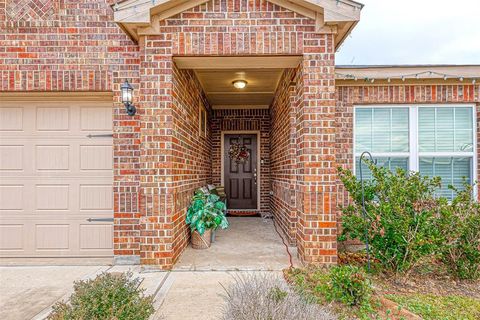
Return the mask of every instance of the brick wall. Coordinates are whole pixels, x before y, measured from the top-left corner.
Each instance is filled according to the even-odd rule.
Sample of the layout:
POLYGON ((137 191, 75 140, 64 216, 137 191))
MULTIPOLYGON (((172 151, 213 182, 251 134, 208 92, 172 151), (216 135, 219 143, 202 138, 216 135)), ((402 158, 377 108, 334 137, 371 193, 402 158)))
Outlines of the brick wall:
POLYGON ((187 70, 179 70, 174 65, 173 82, 173 99, 172 103, 173 113, 173 138, 172 143, 173 151, 172 160, 173 170, 174 204, 172 220, 173 226, 173 258, 175 262, 188 243, 190 234, 189 229, 185 223, 186 210, 189 205, 195 189, 212 183, 212 138, 211 125, 207 123, 205 135, 199 133, 199 109, 201 104, 208 113, 209 106, 202 89, 193 71, 187 70))
POLYGON ((289 69, 284 71, 275 95, 275 98, 270 108, 271 118, 270 144, 271 164, 271 188, 272 194, 270 198, 270 209, 276 221, 281 228, 291 244, 296 243, 296 197, 295 193, 296 179, 296 109, 297 97, 295 89, 295 80, 298 70, 293 69, 289 69))
POLYGON ((140 169, 139 173, 140 183, 139 193, 140 197, 140 253, 140 260, 142 264, 172 265, 173 261, 173 224, 172 219, 174 203, 173 191, 171 189, 173 169, 171 165, 173 154, 172 142, 173 138, 173 122, 172 93, 173 59, 165 54, 167 50, 155 44, 164 42, 164 35, 145 37, 140 44, 140 78, 139 101, 138 105, 140 125, 140 169))
POLYGON ((336 224, 337 216, 336 208, 337 184, 335 143, 336 139, 335 124, 335 86, 334 37, 330 34, 313 34, 304 50, 309 53, 304 55, 303 60, 296 84, 296 89, 298 100, 296 108, 296 143, 297 147, 296 162, 297 166, 296 181, 297 225, 297 244, 299 256, 302 262, 317 264, 333 264, 337 262, 337 228, 336 224))
POLYGON ((211 182, 211 134, 207 122, 207 134, 203 136, 199 134, 199 109, 201 104, 209 111, 209 107, 200 85, 193 72, 177 69, 172 58, 169 34, 145 37, 141 45, 141 87, 140 91, 141 101, 141 168, 140 175, 141 187, 140 258, 142 264, 150 264, 168 268, 172 266, 188 243, 189 232, 185 222, 185 214, 194 190, 199 187, 211 182))
POLYGON ((269 201, 270 181, 270 163, 269 146, 270 140, 269 136, 270 130, 270 118, 268 109, 224 109, 220 110, 213 110, 213 115, 211 123, 212 137, 212 177, 214 185, 221 185, 221 135, 222 131, 260 131, 260 156, 261 160, 260 167, 260 214, 264 215, 270 215, 269 201))
MULTIPOLYGON (((299 253, 302 261, 317 263, 334 263, 336 258, 335 216, 331 209, 335 195, 334 148, 333 113, 335 104, 334 95, 334 49, 333 34, 320 34, 315 32, 315 21, 263 0, 255 1, 214 0, 157 23, 155 34, 144 36, 144 42, 140 44, 149 59, 142 62, 142 88, 149 102, 143 106, 154 114, 168 118, 173 116, 168 91, 171 87, 167 80, 172 74, 172 55, 243 55, 302 54, 304 58, 296 90, 300 95, 296 115, 297 147, 296 162, 299 166, 296 184, 299 222, 297 226, 299 253), (153 98, 161 90, 161 97, 153 98)), ((141 227, 149 231, 145 242, 157 241, 159 245, 143 247, 148 253, 143 262, 169 267, 173 261, 170 257, 173 225, 169 218, 175 213, 169 211, 174 205, 174 186, 154 178, 159 173, 149 169, 146 177, 142 175, 143 191, 151 193, 144 201, 146 220, 152 221, 141 227), (162 219, 151 217, 148 212, 158 212, 162 219), (161 195, 159 202, 152 195, 157 193, 161 195)), ((147 128, 142 122, 142 166, 154 166, 153 155, 167 154, 163 179, 167 181, 174 181, 173 167, 170 161, 172 135, 168 131, 174 129, 169 124, 149 123, 147 128), (157 144, 150 146, 151 139, 165 141, 165 145, 157 144)))
MULTIPOLYGON (((456 103, 473 103, 477 105, 477 145, 480 137, 478 130, 480 124, 479 120, 480 116, 478 107, 480 104, 480 85, 457 84, 437 85, 414 84, 416 83, 397 85, 366 85, 364 86, 352 83, 350 85, 344 83, 336 87, 336 110, 335 114, 336 120, 336 160, 338 165, 352 170, 354 158, 353 151, 353 121, 354 105, 359 104, 424 104, 437 103, 441 104, 456 103)), ((343 186, 340 181, 337 181, 338 189, 338 206, 346 205, 349 200, 343 186)))
POLYGON ((315 37, 315 21, 297 14, 265 0, 250 1, 240 0, 213 0, 170 18, 159 22, 160 26, 160 32, 171 34, 172 46, 172 53, 176 55, 231 55, 304 54, 304 42, 308 47, 315 37))
POLYGON ((0 0, 0 7, 0 44, 0 91, 29 91, 33 90, 52 91, 112 91, 115 78, 138 78, 138 48, 113 21, 113 13, 106 1, 72 0, 55 1, 51 0, 0 0))
POLYGON ((120 83, 127 78, 138 89, 139 67, 139 48, 113 21, 113 13, 107 1, 71 0, 56 1, 52 0, 0 0, 0 91, 114 91, 113 126, 114 138, 114 210, 116 219, 114 233, 114 251, 116 255, 131 256, 139 256, 139 209, 138 205, 139 179, 139 159, 140 125, 138 116, 132 118, 126 114, 118 96, 120 83))

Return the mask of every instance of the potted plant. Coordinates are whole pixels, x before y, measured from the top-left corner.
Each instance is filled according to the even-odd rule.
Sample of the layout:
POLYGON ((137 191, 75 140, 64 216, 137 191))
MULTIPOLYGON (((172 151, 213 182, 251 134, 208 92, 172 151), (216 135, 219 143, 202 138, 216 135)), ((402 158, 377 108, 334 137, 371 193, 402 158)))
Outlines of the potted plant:
POLYGON ((200 189, 195 192, 190 205, 187 211, 186 220, 187 225, 189 225, 192 232, 192 247, 196 249, 205 249, 211 246, 212 231, 220 227, 225 230, 228 226, 228 222, 224 213, 226 211, 226 207, 225 203, 221 201, 218 195, 207 193, 200 189))

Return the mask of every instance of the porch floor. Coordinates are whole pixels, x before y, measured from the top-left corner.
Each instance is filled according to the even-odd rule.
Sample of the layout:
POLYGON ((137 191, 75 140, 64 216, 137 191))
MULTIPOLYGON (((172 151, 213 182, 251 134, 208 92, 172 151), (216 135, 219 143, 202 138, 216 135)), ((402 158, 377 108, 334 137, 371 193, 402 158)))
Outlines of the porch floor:
MULTIPOLYGON (((216 232, 215 241, 209 249, 201 250, 194 249, 189 245, 172 270, 185 270, 193 271, 197 270, 210 271, 216 270, 220 271, 237 270, 247 271, 254 270, 281 270, 289 267, 289 258, 285 247, 280 237, 275 231, 272 220, 268 219, 265 220, 259 217, 228 217, 230 227, 226 230, 219 230, 216 232)), ((296 247, 289 246, 289 250, 292 256, 294 266, 298 266, 296 247)))

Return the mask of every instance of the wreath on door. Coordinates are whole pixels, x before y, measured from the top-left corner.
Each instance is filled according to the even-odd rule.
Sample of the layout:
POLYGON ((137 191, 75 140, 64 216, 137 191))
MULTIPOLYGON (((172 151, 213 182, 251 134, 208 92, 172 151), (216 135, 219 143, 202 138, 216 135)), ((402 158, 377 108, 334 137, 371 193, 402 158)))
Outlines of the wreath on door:
POLYGON ((250 154, 246 146, 241 144, 237 142, 235 142, 230 145, 228 153, 231 160, 232 159, 235 163, 240 164, 242 164, 246 162, 250 156, 250 154))

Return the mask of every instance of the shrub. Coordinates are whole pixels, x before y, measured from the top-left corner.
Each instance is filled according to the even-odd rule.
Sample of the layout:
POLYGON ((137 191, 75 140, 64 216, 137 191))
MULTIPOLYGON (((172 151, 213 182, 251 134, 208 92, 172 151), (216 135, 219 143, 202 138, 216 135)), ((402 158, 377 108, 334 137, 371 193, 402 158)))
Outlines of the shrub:
POLYGON ((444 237, 444 242, 441 248, 441 257, 443 261, 449 269, 457 278, 464 279, 476 279, 480 278, 480 204, 473 199, 473 187, 469 185, 465 185, 464 191, 456 190, 457 195, 450 204, 443 208, 441 218, 439 222, 439 227, 444 237))
POLYGON ((289 282, 293 284, 296 291, 308 299, 322 305, 328 304, 341 319, 377 319, 377 313, 375 309, 377 302, 372 296, 373 291, 371 283, 363 271, 359 267, 343 266, 339 266, 328 269, 310 266, 306 268, 294 268, 286 271, 285 275, 289 282))
POLYGON ((409 270, 414 266, 424 257, 436 252, 440 244, 440 235, 436 225, 441 205, 446 203, 446 199, 436 199, 433 194, 440 185, 440 178, 428 178, 414 172, 408 173, 402 169, 392 172, 386 168, 377 167, 370 162, 367 163, 372 173, 373 179, 364 181, 366 213, 367 221, 362 218, 362 210, 361 183, 349 170, 339 169, 340 178, 353 199, 353 203, 343 209, 343 231, 339 238, 341 242, 348 238, 366 241, 365 228, 368 228, 368 241, 373 255, 385 269, 397 272, 404 272, 409 270))
POLYGON ((364 272, 358 267, 345 265, 347 266, 336 266, 331 269, 329 275, 329 279, 324 289, 324 293, 329 301, 338 301, 350 306, 359 306, 368 304, 372 293, 372 287, 364 272))
POLYGON ((255 275, 251 274, 249 275, 236 277, 234 283, 225 290, 224 298, 226 303, 223 312, 223 320, 245 320, 258 319, 281 320, 299 319, 306 320, 332 320, 337 318, 326 309, 316 304, 309 304, 298 294, 289 289, 286 283, 281 278, 266 274, 260 275, 255 275))
POLYGON ((53 310, 47 319, 56 320, 84 319, 128 320, 139 320, 148 319, 154 312, 154 310, 151 297, 145 297, 142 289, 139 289, 140 279, 132 279, 131 273, 123 274, 115 274, 105 273, 91 280, 75 282, 74 287, 74 293, 72 294, 68 303, 60 302, 54 305, 53 310))

